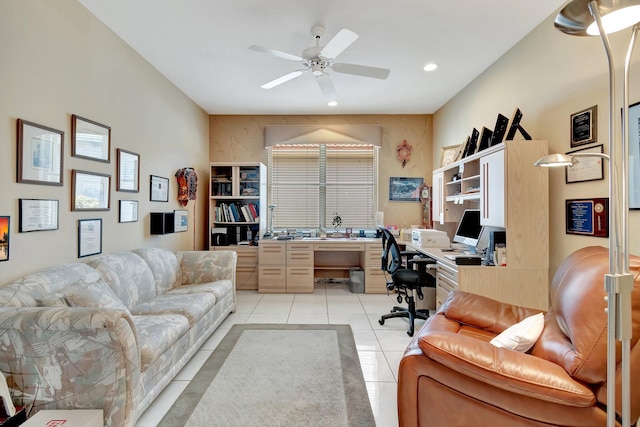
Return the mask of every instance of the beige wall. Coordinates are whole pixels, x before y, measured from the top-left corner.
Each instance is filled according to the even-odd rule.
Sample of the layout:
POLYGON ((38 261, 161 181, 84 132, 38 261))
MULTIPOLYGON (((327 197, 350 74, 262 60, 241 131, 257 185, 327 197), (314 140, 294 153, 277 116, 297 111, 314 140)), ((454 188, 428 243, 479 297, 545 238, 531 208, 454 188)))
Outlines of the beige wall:
MULTIPOLYGON (((566 152, 571 150, 569 137, 570 115, 598 104, 598 144, 603 143, 607 152, 608 130, 608 80, 606 56, 600 38, 568 36, 555 29, 553 23, 555 13, 544 22, 434 115, 434 154, 440 147, 462 142, 474 127, 486 126, 493 129, 497 113, 510 116, 517 106, 523 111, 523 127, 536 139, 548 139, 551 152, 566 152)), ((608 246, 608 239, 565 234, 565 222, 564 203, 566 199, 608 197, 607 180, 581 183, 565 184, 565 172, 561 169, 551 169, 550 174, 550 267, 552 275, 562 260, 573 251, 585 246, 594 245, 608 246)), ((627 31, 611 35, 611 40, 619 66, 623 65, 626 45, 631 34, 627 31)), ((639 69, 636 61, 631 74, 631 103, 640 101, 639 69)), ((637 235, 640 224, 640 211, 630 211, 629 226, 631 236, 637 235)), ((640 239, 630 239, 630 251, 640 255, 640 239)), ((605 177, 609 171, 605 163, 605 177)))
POLYGON ((385 225, 396 225, 401 228, 407 228, 414 224, 421 224, 421 212, 419 203, 407 202, 389 202, 388 197, 389 176, 423 177, 430 184, 433 163, 432 154, 432 117, 428 115, 334 115, 332 116, 210 116, 210 160, 217 162, 261 161, 266 164, 267 158, 264 142, 264 126, 269 125, 380 125, 383 131, 379 173, 380 184, 379 191, 379 210, 384 212, 385 225), (413 146, 411 159, 403 168, 396 154, 396 147, 405 140, 413 146))
POLYGON ((77 260, 77 220, 87 218, 103 218, 103 253, 149 246, 183 249, 204 248, 206 204, 200 200, 195 213, 193 201, 189 206, 189 232, 163 236, 149 236, 149 212, 178 210, 176 181, 173 175, 180 167, 195 167, 202 180, 199 194, 207 195, 208 116, 144 60, 134 52, 75 0, 22 0, 0 2, 0 51, 3 55, 0 71, 0 177, 0 216, 11 216, 9 261, 0 262, 0 283, 46 266, 77 260), (16 183, 16 123, 17 117, 64 131, 64 185, 60 187, 16 183), (111 210, 104 212, 74 212, 70 211, 71 173, 72 168, 111 174, 111 210), (71 157, 71 113, 112 127, 111 163, 103 163, 71 157), (48 198, 60 201, 60 230, 18 233, 18 198, 48 198), (115 192, 116 148, 122 148, 141 154, 140 193, 115 192), (149 174, 170 177, 170 203, 149 202, 149 174), (139 222, 118 224, 118 203, 120 199, 139 200, 139 222), (194 212, 199 225, 194 234, 194 212))

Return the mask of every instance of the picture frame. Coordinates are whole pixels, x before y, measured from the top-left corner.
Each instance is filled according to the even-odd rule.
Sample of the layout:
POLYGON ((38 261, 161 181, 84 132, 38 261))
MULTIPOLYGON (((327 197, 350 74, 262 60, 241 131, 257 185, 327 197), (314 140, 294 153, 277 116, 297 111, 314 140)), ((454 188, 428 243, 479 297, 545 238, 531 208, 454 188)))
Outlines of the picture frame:
POLYGON ((111 175, 86 171, 74 169, 72 172, 72 202, 71 211, 106 211, 110 210, 110 183, 111 175))
POLYGON ((441 150, 440 167, 444 167, 453 163, 457 160, 458 154, 460 150, 460 145, 449 145, 451 146, 442 147, 441 150))
MULTIPOLYGON (((604 159, 599 157, 580 157, 578 163, 572 166, 565 168, 565 180, 567 184, 599 180, 604 180, 604 159)), ((596 146, 584 148, 565 153, 569 155, 576 153, 603 153, 603 144, 601 144, 596 146)))
POLYGON ((640 209, 640 139, 639 135, 640 129, 640 101, 629 106, 629 111, 628 126, 629 132, 628 136, 629 140, 629 166, 628 171, 629 177, 628 181, 629 185, 629 209, 634 210, 640 209))
POLYGON ((138 222, 138 201, 134 200, 119 200, 119 223, 138 222))
POLYGON ((597 141, 597 105, 595 105, 586 109, 570 115, 570 137, 571 147, 574 147, 593 143, 597 141))
POLYGON ((71 127, 72 131, 72 156, 80 158, 103 162, 110 163, 111 129, 110 127, 80 116, 73 114, 71 127))
POLYGON ((168 202, 169 186, 169 179, 167 178, 154 175, 150 175, 150 201, 164 202, 168 202))
POLYGON ((59 201, 51 199, 21 199, 19 201, 19 233, 26 232, 55 230, 59 229, 59 201))
POLYGON ((591 236, 596 237, 609 237, 609 212, 608 198, 586 198, 584 199, 574 199, 565 201, 566 207, 566 234, 574 234, 591 236))
POLYGON ((188 210, 174 210, 174 232, 186 232, 188 227, 188 210))
POLYGON ((10 238, 10 216, 0 216, 0 262, 9 260, 10 238))
POLYGON ((423 177, 389 177, 389 201, 401 201, 418 202, 420 197, 420 188, 424 181, 423 177))
POLYGON ((139 192, 140 157, 139 154, 126 150, 118 148, 117 151, 117 168, 116 191, 125 192, 139 192))
POLYGON ((78 220, 78 258, 85 257, 102 253, 102 218, 95 218, 93 219, 82 219, 78 220))
POLYGON ((63 164, 64 132, 59 130, 21 119, 17 119, 17 182, 22 183, 59 186, 63 186, 63 164))

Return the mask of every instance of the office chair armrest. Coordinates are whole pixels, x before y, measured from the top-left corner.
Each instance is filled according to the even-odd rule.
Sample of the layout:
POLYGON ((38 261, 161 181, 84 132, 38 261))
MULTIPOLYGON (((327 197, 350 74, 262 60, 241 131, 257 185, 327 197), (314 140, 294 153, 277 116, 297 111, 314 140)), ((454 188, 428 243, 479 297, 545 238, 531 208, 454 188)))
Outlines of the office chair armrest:
POLYGON ((421 268, 427 268, 428 265, 437 263, 437 261, 431 258, 425 257, 422 257, 418 258, 408 259, 407 263, 408 267, 408 268, 412 268, 413 264, 414 265, 418 266, 419 270, 421 268))

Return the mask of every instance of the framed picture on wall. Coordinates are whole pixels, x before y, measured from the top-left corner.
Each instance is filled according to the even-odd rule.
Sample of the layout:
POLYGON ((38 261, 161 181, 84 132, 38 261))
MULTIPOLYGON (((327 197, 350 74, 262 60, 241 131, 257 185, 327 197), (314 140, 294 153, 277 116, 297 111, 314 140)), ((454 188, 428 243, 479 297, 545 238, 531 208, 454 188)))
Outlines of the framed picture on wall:
POLYGON ((110 159, 111 128, 91 120, 73 114, 72 117, 72 156, 87 159, 109 163, 110 159))
POLYGON ((597 105, 591 107, 571 115, 570 120, 570 127, 571 147, 589 144, 597 141, 597 105))
MULTIPOLYGON (((579 157, 579 162, 569 167, 565 167, 566 184, 572 183, 584 182, 604 179, 604 159, 597 157, 579 157)), ((567 152, 568 156, 575 153, 603 153, 603 146, 601 143, 600 145, 567 152)))
POLYGON ((78 221, 78 258, 99 254, 102 252, 102 219, 83 219, 78 221))
POLYGON ((628 122, 629 130, 629 181, 629 209, 640 209, 640 136, 640 102, 631 105, 629 108, 629 118, 628 122))
POLYGON ((48 230, 57 230, 59 227, 59 200, 31 199, 19 199, 19 232, 43 231, 48 230))
POLYGON ((418 202, 420 198, 420 188, 424 180, 422 177, 390 177, 389 184, 389 201, 411 201, 418 202))
POLYGON ((18 118, 17 123, 17 183, 63 186, 63 150, 64 132, 48 127, 24 120, 18 118))
POLYGON ((168 178, 152 175, 150 177, 150 201, 168 202, 169 186, 169 180, 168 178))
POLYGON ((138 222, 138 201, 132 200, 119 200, 119 223, 138 222))
POLYGON ((108 211, 110 208, 110 175, 92 172, 83 171, 74 169, 72 172, 72 211, 108 211))
POLYGON ((0 216, 0 261, 9 261, 9 250, 10 228, 10 216, 0 216))
POLYGON ((139 176, 140 158, 139 154, 118 148, 117 151, 117 170, 116 191, 127 192, 139 192, 139 176))

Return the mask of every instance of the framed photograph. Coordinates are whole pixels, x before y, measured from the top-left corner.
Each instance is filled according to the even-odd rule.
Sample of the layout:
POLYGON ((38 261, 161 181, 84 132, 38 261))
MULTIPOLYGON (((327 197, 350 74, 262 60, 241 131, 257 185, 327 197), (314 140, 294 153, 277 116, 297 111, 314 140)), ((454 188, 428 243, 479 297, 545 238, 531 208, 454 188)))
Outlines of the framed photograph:
POLYGON ((441 150, 441 157, 440 166, 442 167, 454 163, 457 159, 458 154, 460 150, 460 145, 450 145, 452 146, 442 147, 441 150))
POLYGON ((91 120, 76 115, 72 115, 72 156, 82 158, 109 163, 110 159, 111 128, 91 120))
POLYGON ((74 169, 72 172, 72 211, 106 211, 110 209, 110 175, 84 171, 74 169))
POLYGON ((183 232, 187 231, 188 221, 188 210, 174 210, 174 232, 183 232))
POLYGON ((119 200, 119 223, 138 222, 138 201, 130 200, 119 200))
POLYGON ((571 115, 570 120, 570 127, 571 147, 574 147, 592 143, 597 141, 597 105, 596 105, 589 108, 571 115))
MULTIPOLYGON (((572 183, 591 181, 604 179, 604 159, 597 157, 579 157, 577 164, 565 168, 566 184, 572 183)), ((576 153, 603 153, 603 144, 596 146, 572 151, 565 153, 569 155, 576 153)))
POLYGON ((59 200, 35 199, 19 199, 19 232, 43 231, 48 230, 57 230, 59 227, 59 200))
POLYGON ((22 183, 63 186, 63 152, 64 132, 28 121, 17 119, 17 182, 22 183))
POLYGON ((608 214, 608 198, 596 198, 592 199, 586 199, 566 200, 566 234, 577 234, 598 237, 608 237, 609 233, 608 226, 609 221, 608 214))
POLYGON ((116 182, 117 186, 116 190, 124 192, 139 192, 139 172, 140 156, 136 153, 121 149, 117 149, 117 180, 116 182))
POLYGON ((150 177, 150 201, 168 202, 169 186, 169 180, 170 179, 158 176, 152 175, 150 177))
POLYGON ((0 261, 8 261, 9 259, 10 221, 10 216, 0 216, 0 261))
POLYGON ((629 136, 629 169, 628 173, 629 193, 629 209, 640 209, 640 137, 640 102, 631 105, 629 108, 629 118, 628 122, 629 136))
POLYGON ((102 252, 102 219, 82 219, 78 221, 78 258, 99 254, 102 252))
POLYGON ((389 186, 389 201, 413 201, 418 202, 420 197, 420 188, 424 181, 422 177, 418 178, 408 177, 390 177, 389 186))

